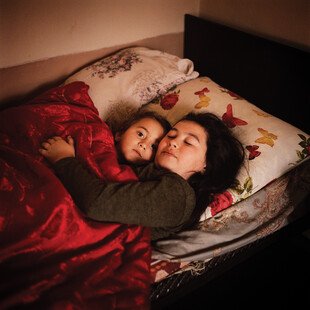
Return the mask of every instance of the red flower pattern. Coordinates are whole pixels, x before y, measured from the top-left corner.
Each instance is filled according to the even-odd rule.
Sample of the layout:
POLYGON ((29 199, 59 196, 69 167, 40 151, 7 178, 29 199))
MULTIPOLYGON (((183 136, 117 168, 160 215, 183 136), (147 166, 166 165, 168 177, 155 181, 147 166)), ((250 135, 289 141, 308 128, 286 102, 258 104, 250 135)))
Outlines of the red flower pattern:
POLYGON ((227 208, 232 205, 233 201, 233 198, 230 192, 226 191, 224 192, 219 194, 215 194, 213 200, 210 205, 211 211, 211 215, 213 216, 217 214, 219 212, 227 208))
POLYGON ((160 102, 161 107, 165 110, 169 110, 173 108, 178 101, 179 97, 179 95, 175 92, 168 94, 163 97, 160 102))

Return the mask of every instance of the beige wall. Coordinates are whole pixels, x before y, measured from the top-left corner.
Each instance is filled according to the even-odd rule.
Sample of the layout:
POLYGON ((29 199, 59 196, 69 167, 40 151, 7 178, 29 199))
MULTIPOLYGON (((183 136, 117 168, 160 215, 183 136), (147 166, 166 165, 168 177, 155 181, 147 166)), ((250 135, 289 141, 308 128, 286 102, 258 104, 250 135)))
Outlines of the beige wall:
POLYGON ((100 49, 106 47, 115 46, 153 37, 174 33, 182 33, 184 26, 184 13, 198 15, 199 0, 62 0, 0 0, 0 68, 8 67, 53 57, 100 49))
POLYGON ((304 47, 310 47, 310 0, 305 0, 0 0, 0 68, 4 68, 59 56, 97 50, 108 47, 112 47, 153 37, 176 33, 182 34, 184 25, 184 14, 187 13, 204 17, 259 34, 304 47))
POLYGON ((200 16, 206 18, 223 23, 229 26, 235 26, 240 29, 277 40, 281 42, 302 48, 310 48, 310 0, 200 0, 200 16))
POLYGON ((139 45, 162 50, 182 57, 183 45, 184 14, 188 13, 221 22, 225 24, 302 47, 310 47, 309 28, 309 12, 310 0, 0 0, 0 106, 41 92, 61 82, 69 75, 82 66, 118 49, 134 45, 139 45))

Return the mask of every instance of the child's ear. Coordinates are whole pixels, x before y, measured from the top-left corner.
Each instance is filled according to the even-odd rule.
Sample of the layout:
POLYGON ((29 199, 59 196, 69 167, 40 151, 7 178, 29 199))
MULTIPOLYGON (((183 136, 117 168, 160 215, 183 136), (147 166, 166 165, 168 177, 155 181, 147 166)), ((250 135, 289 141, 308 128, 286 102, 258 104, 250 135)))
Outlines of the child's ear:
POLYGON ((121 133, 120 132, 116 132, 115 137, 115 141, 118 142, 121 140, 121 133))

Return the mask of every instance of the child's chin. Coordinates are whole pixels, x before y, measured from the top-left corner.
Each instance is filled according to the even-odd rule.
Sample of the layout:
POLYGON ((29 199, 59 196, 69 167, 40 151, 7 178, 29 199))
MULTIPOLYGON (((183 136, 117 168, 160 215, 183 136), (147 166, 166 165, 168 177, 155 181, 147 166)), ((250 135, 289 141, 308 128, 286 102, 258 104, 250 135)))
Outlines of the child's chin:
POLYGON ((149 163, 149 161, 143 160, 139 160, 133 163, 136 165, 144 165, 148 163, 149 163))
POLYGON ((144 165, 150 163, 150 160, 140 159, 142 158, 136 158, 138 159, 131 160, 130 163, 134 165, 144 165))

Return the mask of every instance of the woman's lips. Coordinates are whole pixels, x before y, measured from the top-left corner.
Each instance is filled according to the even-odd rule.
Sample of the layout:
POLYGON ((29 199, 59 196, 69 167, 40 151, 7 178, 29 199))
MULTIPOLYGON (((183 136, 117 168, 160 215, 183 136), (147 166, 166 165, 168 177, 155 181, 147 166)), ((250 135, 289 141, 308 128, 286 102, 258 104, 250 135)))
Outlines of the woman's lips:
POLYGON ((172 157, 177 158, 176 155, 171 152, 167 151, 163 151, 162 150, 161 155, 169 156, 172 157))

